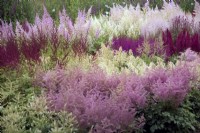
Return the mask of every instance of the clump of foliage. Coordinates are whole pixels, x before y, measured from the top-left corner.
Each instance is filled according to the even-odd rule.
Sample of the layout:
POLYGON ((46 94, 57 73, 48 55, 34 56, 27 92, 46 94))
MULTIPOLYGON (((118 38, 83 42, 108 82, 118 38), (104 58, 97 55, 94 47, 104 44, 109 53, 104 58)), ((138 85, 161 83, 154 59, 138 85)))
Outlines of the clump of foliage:
POLYGON ((6 73, 1 70, 0 83, 1 81, 0 90, 0 102, 1 100, 0 108, 0 132, 14 132, 18 133, 27 132, 42 132, 46 133, 53 132, 51 133, 58 132, 73 132, 77 131, 76 126, 77 124, 72 115, 66 112, 56 112, 48 111, 45 99, 38 95, 41 95, 41 92, 39 88, 33 86, 32 82, 32 78, 24 71, 21 73, 13 71, 9 71, 6 73), (8 78, 7 74, 11 75, 8 78))

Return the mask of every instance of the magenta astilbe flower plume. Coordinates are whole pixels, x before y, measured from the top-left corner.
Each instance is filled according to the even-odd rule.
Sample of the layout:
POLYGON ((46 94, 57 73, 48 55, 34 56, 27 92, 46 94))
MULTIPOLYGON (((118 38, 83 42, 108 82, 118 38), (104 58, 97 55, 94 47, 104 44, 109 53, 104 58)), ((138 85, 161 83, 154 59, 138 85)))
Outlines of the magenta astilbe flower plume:
POLYGON ((16 42, 14 39, 15 38, 9 38, 9 39, 6 43, 5 45, 0 45, 0 67, 16 67, 20 61, 20 54, 17 43, 16 42))
POLYGON ((191 43, 190 41, 191 45, 190 47, 192 48, 190 49, 196 52, 200 52, 200 35, 196 33, 191 37, 191 43))
POLYGON ((172 36, 169 30, 167 29, 166 31, 162 33, 162 37, 164 48, 166 53, 165 53, 167 57, 168 57, 172 56, 175 52, 175 46, 174 45, 172 36))
POLYGON ((143 45, 144 39, 143 37, 136 38, 138 39, 133 39, 125 36, 121 36, 119 37, 114 37, 112 41, 112 48, 115 50, 119 50, 120 46, 122 49, 122 50, 127 51, 132 50, 133 54, 135 55, 139 55, 138 49, 140 45, 141 47, 142 43, 143 45))
POLYGON ((38 41, 35 40, 31 40, 33 41, 29 43, 24 41, 22 44, 21 51, 27 60, 31 60, 36 62, 39 61, 40 61, 41 48, 42 48, 40 44, 36 42, 38 41))
MULTIPOLYGON (((191 23, 188 19, 188 18, 183 17, 180 16, 176 17, 173 19, 172 18, 171 27, 170 29, 173 33, 174 34, 178 33, 184 30, 186 30, 190 32, 192 32, 194 29, 194 25, 192 21, 191 23)), ((173 37, 178 37, 176 35, 173 37)))
POLYGON ((186 49, 191 48, 193 51, 200 52, 200 43, 199 38, 200 40, 199 34, 196 33, 192 35, 188 30, 184 29, 182 31, 178 33, 176 38, 173 41, 172 36, 172 35, 170 31, 168 30, 164 31, 162 35, 164 48, 166 55, 167 58, 173 55, 174 54, 180 54, 180 53, 185 51, 186 49))
MULTIPOLYGON (((48 40, 47 36, 42 32, 43 31, 38 28, 40 27, 38 27, 36 32, 34 31, 34 27, 29 27, 29 31, 27 34, 24 30, 22 35, 22 33, 21 34, 22 36, 21 37, 19 42, 21 47, 20 48, 22 54, 25 58, 26 60, 30 61, 39 62, 40 60, 41 52, 46 48, 48 40), (23 35, 24 33, 25 35, 25 36, 23 35)), ((23 31, 21 30, 20 30, 20 26, 18 31, 23 31)), ((51 34, 50 32, 49 35, 51 34)))
POLYGON ((190 35, 188 31, 187 30, 183 30, 183 31, 179 33, 177 38, 175 42, 176 52, 179 53, 184 51, 188 48, 190 47, 191 41, 190 35))

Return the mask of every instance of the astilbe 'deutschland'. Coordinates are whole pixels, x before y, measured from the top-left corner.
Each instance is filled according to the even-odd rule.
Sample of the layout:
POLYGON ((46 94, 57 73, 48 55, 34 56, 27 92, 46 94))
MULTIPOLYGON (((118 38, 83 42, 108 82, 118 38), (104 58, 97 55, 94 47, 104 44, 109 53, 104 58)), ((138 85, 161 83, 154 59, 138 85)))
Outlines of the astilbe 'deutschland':
MULTIPOLYGON (((122 82, 122 79, 118 76, 114 76, 108 77, 104 74, 102 70, 93 70, 89 72, 84 72, 78 69, 73 72, 66 72, 65 70, 57 69, 49 72, 43 77, 43 87, 47 88, 46 95, 48 100, 49 108, 52 110, 60 111, 61 110, 66 110, 73 113, 76 117, 79 122, 80 126, 84 129, 90 129, 93 125, 92 132, 114 132, 126 130, 129 130, 129 125, 133 123, 135 124, 130 130, 132 130, 142 125, 142 121, 135 118, 135 113, 136 107, 143 107, 146 101, 145 96, 144 89, 134 87, 137 86, 137 80, 130 80, 135 83, 124 85, 126 82, 122 82)), ((136 75, 132 75, 133 79, 137 79, 136 75)))

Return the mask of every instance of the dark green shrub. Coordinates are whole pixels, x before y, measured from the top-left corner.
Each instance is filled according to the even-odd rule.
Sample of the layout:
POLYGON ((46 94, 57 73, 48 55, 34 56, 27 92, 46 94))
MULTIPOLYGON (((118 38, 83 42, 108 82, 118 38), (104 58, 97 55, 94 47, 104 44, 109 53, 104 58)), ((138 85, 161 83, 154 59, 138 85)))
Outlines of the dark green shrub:
POLYGON ((198 132, 200 129, 199 130, 200 124, 200 91, 196 89, 197 90, 193 89, 188 95, 184 102, 179 107, 175 108, 166 103, 160 103, 152 104, 147 107, 144 112, 146 121, 144 128, 145 132, 149 132, 156 133, 163 132, 168 133, 168 132, 172 133, 174 132, 179 133, 198 132))

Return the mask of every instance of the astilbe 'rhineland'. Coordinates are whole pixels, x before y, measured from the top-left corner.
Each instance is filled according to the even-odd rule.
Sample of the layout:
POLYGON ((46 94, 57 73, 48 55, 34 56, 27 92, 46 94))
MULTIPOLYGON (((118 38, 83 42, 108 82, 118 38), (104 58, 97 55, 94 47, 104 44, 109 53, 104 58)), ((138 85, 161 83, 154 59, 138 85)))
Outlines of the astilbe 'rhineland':
MULTIPOLYGON (((119 85, 127 82, 122 82, 120 77, 116 75, 116 76, 107 77, 102 70, 93 70, 89 72, 84 72, 79 69, 69 72, 60 69, 56 69, 56 70, 48 72, 43 79, 43 87, 47 88, 46 92, 47 100, 49 105, 49 109, 58 111, 65 110, 73 113, 76 117, 79 122, 80 127, 84 129, 89 129, 93 126, 92 132, 114 132, 126 130, 129 131, 129 125, 133 123, 136 124, 130 130, 137 128, 143 124, 142 120, 138 123, 135 117, 135 113, 136 107, 143 107, 146 101, 145 96, 144 89, 137 88, 136 90, 134 84, 137 86, 137 80, 130 80, 135 83, 124 85, 119 85)), ((136 75, 132 75, 133 79, 137 79, 136 75)))

